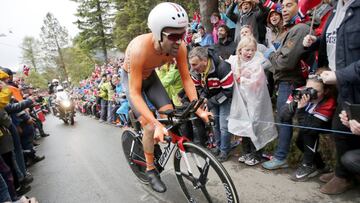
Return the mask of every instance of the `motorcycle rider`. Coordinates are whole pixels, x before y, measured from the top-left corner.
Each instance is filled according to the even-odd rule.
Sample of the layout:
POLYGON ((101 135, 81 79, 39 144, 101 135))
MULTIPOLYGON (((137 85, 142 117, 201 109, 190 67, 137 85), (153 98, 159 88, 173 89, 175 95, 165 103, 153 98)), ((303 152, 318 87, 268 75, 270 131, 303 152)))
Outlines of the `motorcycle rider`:
POLYGON ((68 100, 70 99, 68 94, 61 85, 59 85, 56 87, 55 100, 55 104, 58 111, 57 116, 63 117, 64 112, 62 108, 58 108, 60 107, 60 103, 63 101, 68 100))
POLYGON ((56 89, 59 84, 59 80, 57 79, 53 79, 51 83, 49 85, 49 94, 51 94, 56 93, 56 89))

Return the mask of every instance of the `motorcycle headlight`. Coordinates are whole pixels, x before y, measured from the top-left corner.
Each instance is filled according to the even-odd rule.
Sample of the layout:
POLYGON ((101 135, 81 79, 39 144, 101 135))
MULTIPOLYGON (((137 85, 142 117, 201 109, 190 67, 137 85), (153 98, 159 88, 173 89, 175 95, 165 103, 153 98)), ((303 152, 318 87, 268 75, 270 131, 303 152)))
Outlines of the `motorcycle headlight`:
POLYGON ((71 106, 71 102, 68 100, 64 100, 66 101, 62 101, 61 104, 66 108, 70 107, 71 106))

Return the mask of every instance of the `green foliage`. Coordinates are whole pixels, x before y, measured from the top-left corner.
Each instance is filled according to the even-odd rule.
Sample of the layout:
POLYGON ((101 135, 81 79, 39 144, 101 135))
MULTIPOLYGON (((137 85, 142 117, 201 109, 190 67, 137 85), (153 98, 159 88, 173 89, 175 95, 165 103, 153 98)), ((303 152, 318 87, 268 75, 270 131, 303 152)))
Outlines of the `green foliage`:
MULTIPOLYGON (((129 42, 135 37, 142 34, 149 32, 149 30, 147 27, 147 19, 148 15, 152 8, 159 3, 164 1, 158 0, 152 0, 154 1, 146 0, 115 0, 116 6, 118 10, 115 20, 114 38, 114 42, 117 48, 124 52, 129 42)), ((192 18, 192 13, 198 8, 198 4, 197 0, 175 0, 171 2, 177 3, 183 6, 186 11, 188 12, 189 18, 192 18)))
POLYGON ((114 18, 114 14, 113 13, 115 10, 111 1, 93 0, 72 0, 79 4, 76 15, 79 19, 75 22, 81 31, 78 38, 77 37, 77 42, 82 49, 87 51, 90 53, 95 53, 95 51, 101 50, 106 61, 107 57, 107 50, 113 47, 112 30, 114 18))
POLYGON ((21 47, 22 51, 22 59, 23 63, 27 64, 29 67, 33 68, 35 72, 37 72, 38 66, 38 64, 40 60, 40 52, 39 41, 37 40, 33 37, 24 37, 21 47))
POLYGON ((35 71, 34 69, 30 69, 30 71, 29 76, 25 77, 25 80, 26 84, 31 84, 33 87, 42 89, 46 89, 47 87, 47 81, 44 75, 40 74, 40 73, 35 71))
POLYGON ((71 79, 71 83, 76 85, 80 81, 84 79, 90 75, 93 69, 95 63, 80 47, 76 46, 72 47, 64 50, 64 60, 66 64, 68 71, 69 76, 71 79))

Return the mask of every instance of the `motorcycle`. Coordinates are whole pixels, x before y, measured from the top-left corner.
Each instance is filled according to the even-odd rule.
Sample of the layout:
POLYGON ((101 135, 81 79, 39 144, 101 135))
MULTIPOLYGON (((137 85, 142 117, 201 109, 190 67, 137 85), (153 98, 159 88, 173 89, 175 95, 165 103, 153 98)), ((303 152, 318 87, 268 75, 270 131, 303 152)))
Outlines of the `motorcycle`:
POLYGON ((63 100, 58 103, 57 106, 56 110, 58 113, 59 118, 63 120, 65 124, 71 123, 69 124, 74 125, 75 120, 74 119, 75 116, 74 103, 70 98, 63 100))

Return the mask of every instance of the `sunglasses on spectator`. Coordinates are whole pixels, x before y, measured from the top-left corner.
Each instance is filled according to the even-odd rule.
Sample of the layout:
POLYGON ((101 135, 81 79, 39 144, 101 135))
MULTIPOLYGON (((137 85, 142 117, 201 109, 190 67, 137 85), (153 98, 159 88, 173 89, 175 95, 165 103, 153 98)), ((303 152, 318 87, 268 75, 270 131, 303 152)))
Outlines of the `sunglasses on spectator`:
POLYGON ((172 33, 162 32, 162 34, 166 36, 170 41, 176 42, 180 40, 183 40, 185 35, 185 32, 180 34, 172 33))

